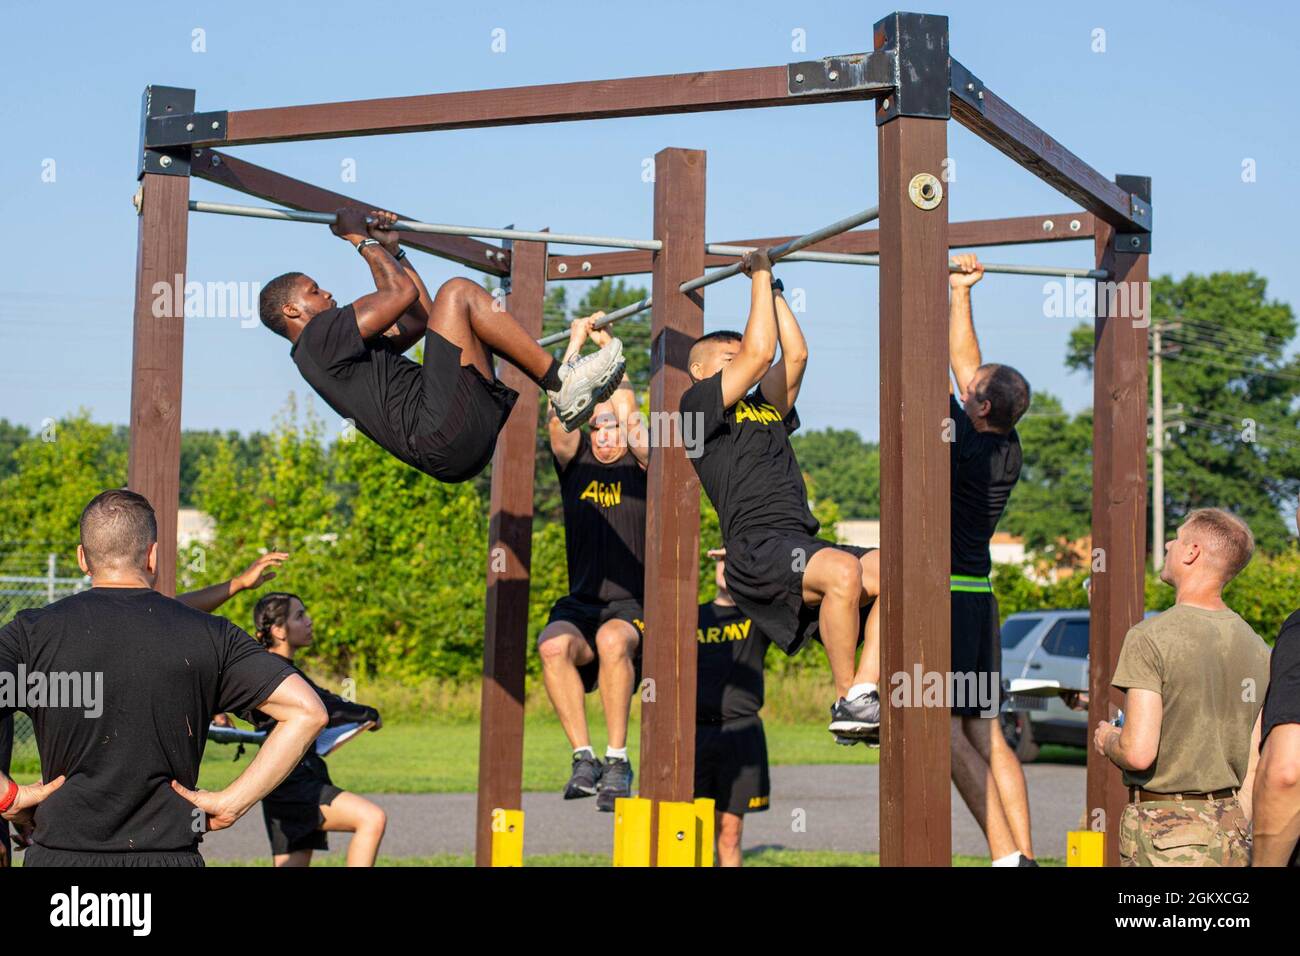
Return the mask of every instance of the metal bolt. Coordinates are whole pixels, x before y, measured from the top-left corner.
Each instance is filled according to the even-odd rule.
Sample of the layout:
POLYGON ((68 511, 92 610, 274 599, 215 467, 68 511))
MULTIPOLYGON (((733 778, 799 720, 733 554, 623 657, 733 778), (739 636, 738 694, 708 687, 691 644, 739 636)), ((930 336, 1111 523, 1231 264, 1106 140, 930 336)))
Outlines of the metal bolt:
POLYGON ((192 132, 194 128, 194 124, 192 122, 186 124, 186 132, 192 132))
POLYGON ((219 121, 213 121, 211 124, 211 128, 215 130, 219 128, 219 121))
POLYGON ((1081 222, 1077 219, 1072 219, 1069 225, 1070 231, 1079 231, 1081 228, 1081 222))
POLYGON ((977 95, 977 96, 979 100, 983 100, 984 98, 984 91, 980 90, 977 95))
POLYGON ((685 836, 684 831, 676 831, 675 838, 679 841, 684 841, 685 836))
POLYGON ((884 110, 890 110, 890 98, 886 98, 882 101, 881 108, 884 110))
POLYGON ((1130 243, 1131 247, 1136 248, 1140 247, 1141 241, 1139 237, 1135 236, 1130 239, 1130 243))
POLYGON ((163 154, 159 161, 160 165, 164 168, 169 167, 172 163, 172 157, 163 154))
POLYGON ((795 81, 798 83, 802 83, 804 80, 804 75, 801 73, 795 75, 795 81))
POLYGON ((1051 232, 1054 228, 1054 223, 1051 219, 1043 221, 1042 226, 1043 231, 1047 232, 1051 232))
POLYGON ((486 256, 490 261, 494 256, 494 252, 490 249, 484 251, 486 256))
POLYGON ((193 154, 196 158, 201 156, 203 153, 203 148, 196 148, 193 154))
POLYGON ((967 87, 966 86, 968 92, 975 92, 975 87, 973 82, 968 82, 967 87))
POLYGON ((557 271, 559 274, 563 274, 567 273, 568 269, 567 263, 562 262, 557 265, 557 271))
POLYGON ((582 264, 582 271, 587 272, 591 271, 592 266, 589 261, 584 261, 582 264))
POLYGON ((215 167, 221 165, 221 160, 219 156, 213 155, 211 158, 211 165, 215 167))
POLYGON ((833 82, 838 79, 838 71, 833 70, 828 73, 828 79, 833 82))

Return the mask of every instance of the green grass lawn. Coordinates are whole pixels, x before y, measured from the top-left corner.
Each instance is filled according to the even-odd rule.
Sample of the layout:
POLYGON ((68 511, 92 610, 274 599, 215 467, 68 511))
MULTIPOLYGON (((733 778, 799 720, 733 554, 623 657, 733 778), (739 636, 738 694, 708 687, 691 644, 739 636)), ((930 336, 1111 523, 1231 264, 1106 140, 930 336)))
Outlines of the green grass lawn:
MULTIPOLYGON (((404 723, 392 725, 352 740, 329 758, 331 774, 337 784, 355 792, 386 793, 471 792, 477 789, 479 729, 476 723, 430 721, 426 724, 404 723)), ((845 764, 878 762, 879 751, 862 746, 848 747, 837 746, 823 726, 770 724, 766 728, 772 764, 845 764)), ((559 790, 568 779, 571 750, 557 720, 530 717, 525 723, 523 788, 527 791, 559 790)), ((200 786, 216 790, 228 784, 250 761, 255 750, 247 747, 243 757, 234 761, 235 747, 209 743, 201 769, 200 786)), ((629 737, 629 755, 638 767, 639 727, 634 720, 629 737)), ((605 743, 601 725, 593 720, 593 746, 602 754, 605 743)))
MULTIPOLYGON (((744 865, 752 867, 879 867, 879 854, 871 853, 761 849, 744 852, 744 865)), ((591 854, 557 854, 525 857, 525 865, 531 867, 608 867, 612 864, 609 855, 591 854)), ((425 857, 380 857, 376 863, 380 866, 425 867, 470 867, 473 861, 472 855, 445 854, 425 857)), ((953 867, 987 867, 990 862, 988 857, 953 856, 953 867)), ((264 858, 246 861, 208 861, 209 867, 270 866, 269 860, 264 858)), ((341 867, 346 863, 343 853, 315 856, 313 866, 341 867)), ((1040 865, 1056 867, 1064 865, 1060 860, 1040 860, 1040 865)))

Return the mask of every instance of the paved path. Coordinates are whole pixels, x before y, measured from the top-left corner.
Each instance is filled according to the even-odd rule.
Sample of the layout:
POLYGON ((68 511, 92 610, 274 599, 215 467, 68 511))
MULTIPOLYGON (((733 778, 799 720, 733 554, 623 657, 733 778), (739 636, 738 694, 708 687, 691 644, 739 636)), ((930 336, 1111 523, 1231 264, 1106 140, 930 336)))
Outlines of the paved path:
MULTIPOLYGON (((772 767, 773 801, 771 809, 748 817, 744 845, 813 850, 878 851, 878 766, 818 765, 772 767), (801 831, 793 825, 800 816, 804 822, 801 831)), ((471 794, 385 794, 369 796, 388 811, 389 826, 382 853, 394 856, 425 856, 448 853, 465 854, 473 851, 475 795, 471 794)), ((558 794, 530 793, 523 797, 526 820, 526 853, 531 855, 567 852, 610 853, 612 845, 612 815, 595 811, 594 799, 566 802, 558 794)), ((1078 827, 1084 804, 1085 773, 1083 766, 1043 764, 1025 766, 1030 796, 1035 851, 1041 856, 1063 858, 1067 831, 1078 827)), ((261 811, 256 808, 231 829, 210 835, 204 842, 204 855, 210 859, 254 859, 269 853, 261 811)), ((987 846, 977 825, 953 790, 953 852, 987 856, 987 846)), ((346 847, 348 836, 330 835, 334 853, 346 847)))

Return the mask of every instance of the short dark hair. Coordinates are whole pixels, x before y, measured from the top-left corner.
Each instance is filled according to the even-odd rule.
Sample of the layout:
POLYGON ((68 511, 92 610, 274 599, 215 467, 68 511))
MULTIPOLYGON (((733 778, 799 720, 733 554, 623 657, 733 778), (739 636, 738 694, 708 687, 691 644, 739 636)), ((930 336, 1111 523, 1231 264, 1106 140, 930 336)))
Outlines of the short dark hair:
POLYGON ((259 313, 262 323, 269 329, 279 335, 287 338, 287 326, 283 312, 283 307, 293 299, 297 282, 306 276, 301 272, 288 272, 276 277, 262 287, 259 299, 259 313))
POLYGON ((149 549, 157 540, 157 524, 155 512, 149 502, 142 495, 125 489, 113 489, 99 493, 83 510, 79 523, 80 541, 88 568, 93 572, 110 568, 146 568, 149 549))
POLYGON ((979 371, 987 371, 987 376, 974 397, 979 401, 989 401, 990 409, 987 418, 990 425, 1000 431, 1010 431, 1027 410, 1031 399, 1031 391, 1027 380, 1014 368, 998 364, 987 364, 980 367, 979 371))
POLYGON ((253 613, 255 635, 258 641, 269 649, 273 644, 272 628, 278 626, 283 627, 286 623, 292 603, 295 599, 306 605, 298 595, 288 592, 271 592, 261 597, 255 605, 253 613))
POLYGON ((708 341, 721 341, 726 342, 737 341, 743 341, 743 337, 742 333, 731 330, 719 330, 701 336, 695 340, 692 347, 708 341))

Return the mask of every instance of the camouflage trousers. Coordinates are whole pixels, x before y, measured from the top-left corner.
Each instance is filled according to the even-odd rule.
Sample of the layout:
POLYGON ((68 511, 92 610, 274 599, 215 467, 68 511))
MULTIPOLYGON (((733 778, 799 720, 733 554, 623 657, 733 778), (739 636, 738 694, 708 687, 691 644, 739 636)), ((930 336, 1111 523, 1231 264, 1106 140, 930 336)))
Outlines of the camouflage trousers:
POLYGON ((1211 801, 1191 801, 1175 800, 1128 803, 1120 821, 1119 846, 1122 866, 1193 867, 1248 866, 1250 862, 1251 842, 1248 824, 1237 798, 1233 797, 1211 801))

